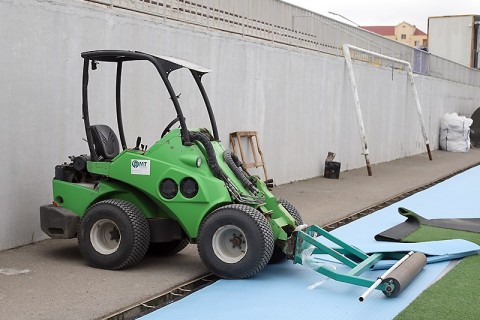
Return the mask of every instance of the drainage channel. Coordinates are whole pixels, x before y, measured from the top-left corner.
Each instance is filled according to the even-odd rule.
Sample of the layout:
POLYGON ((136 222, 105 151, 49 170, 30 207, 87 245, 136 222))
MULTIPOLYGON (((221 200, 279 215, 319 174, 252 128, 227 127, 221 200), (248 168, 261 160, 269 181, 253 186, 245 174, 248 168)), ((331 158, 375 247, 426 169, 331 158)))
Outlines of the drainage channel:
MULTIPOLYGON (((216 282, 219 278, 212 274, 207 274, 197 278, 158 295, 145 301, 103 318, 105 320, 127 320, 136 319, 147 314, 172 303, 181 299, 196 291, 216 282)), ((325 230, 330 231, 354 221, 379 210, 421 191, 425 190, 456 175, 479 165, 475 164, 438 179, 432 182, 417 188, 405 192, 386 200, 343 218, 340 220, 322 226, 325 230)))
POLYGON ((101 319, 108 320, 125 320, 136 319, 147 314, 172 303, 181 299, 196 291, 201 289, 217 281, 219 278, 212 274, 206 274, 176 287, 147 300, 110 315, 101 319))

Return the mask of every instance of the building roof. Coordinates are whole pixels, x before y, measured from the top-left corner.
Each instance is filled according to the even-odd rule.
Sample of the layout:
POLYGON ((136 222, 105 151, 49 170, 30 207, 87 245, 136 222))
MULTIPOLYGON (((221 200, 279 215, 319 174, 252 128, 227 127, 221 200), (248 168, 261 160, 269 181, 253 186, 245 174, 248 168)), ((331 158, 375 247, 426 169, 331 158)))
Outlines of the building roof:
POLYGON ((426 33, 417 28, 416 27, 414 34, 415 35, 419 35, 424 36, 422 35, 427 35, 426 33))
MULTIPOLYGON (((396 26, 361 26, 361 28, 380 35, 385 36, 394 36, 395 34, 395 29, 398 25, 396 26)), ((424 36, 428 35, 427 34, 414 26, 411 26, 415 28, 414 36, 415 35, 424 36)), ((401 23, 405 23, 407 22, 403 22, 401 23)))
POLYGON ((388 36, 395 35, 395 26, 362 26, 360 27, 371 32, 384 36, 388 36))

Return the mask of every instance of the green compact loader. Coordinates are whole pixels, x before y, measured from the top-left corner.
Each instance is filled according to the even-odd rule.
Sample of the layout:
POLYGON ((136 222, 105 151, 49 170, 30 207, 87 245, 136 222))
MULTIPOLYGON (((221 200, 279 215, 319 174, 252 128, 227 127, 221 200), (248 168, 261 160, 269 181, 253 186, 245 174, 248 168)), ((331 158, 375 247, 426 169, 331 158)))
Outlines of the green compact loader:
POLYGON ((89 154, 70 157, 71 163, 57 164, 53 181, 53 203, 39 207, 41 228, 50 237, 58 239, 78 238, 80 252, 92 267, 116 270, 129 267, 140 261, 149 249, 161 255, 175 254, 191 243, 196 243, 200 257, 207 267, 219 277, 230 279, 248 278, 259 272, 270 262, 279 262, 287 258, 306 266, 335 280, 369 288, 360 298, 360 302, 376 288, 391 298, 395 296, 425 267, 426 259, 422 253, 379 253, 367 254, 335 237, 320 227, 303 225, 302 218, 294 206, 284 199, 276 199, 270 191, 273 183, 249 174, 237 157, 221 145, 214 116, 201 79, 210 70, 186 61, 168 57, 160 57, 134 51, 102 50, 83 53, 83 74, 82 109, 89 154), (163 131, 160 139, 149 148, 141 144, 141 137, 137 138, 135 148, 127 147, 121 111, 121 84, 123 63, 133 61, 150 62, 156 68, 167 90, 176 112, 176 118, 169 123, 163 131), (90 125, 88 95, 89 69, 96 70, 99 62, 116 63, 116 117, 120 142, 110 126, 100 124, 90 125), (169 79, 169 73, 182 68, 189 70, 203 98, 210 121, 211 131, 204 129, 188 129, 178 98, 169 79), (375 280, 360 276, 381 259, 398 259, 397 263, 375 280), (328 254, 350 270, 342 272, 328 264, 314 262, 317 254, 328 254), (320 237, 337 247, 327 246, 320 237), (180 128, 173 128, 178 123, 180 128))
POLYGON ((213 112, 201 79, 210 70, 186 61, 168 57, 160 57, 133 51, 102 50, 81 53, 84 60, 83 71, 82 111, 89 151, 88 155, 70 156, 71 162, 56 166, 53 182, 53 204, 40 207, 41 229, 52 238, 65 239, 77 237, 81 253, 91 266, 107 269, 120 269, 129 267, 140 261, 149 248, 161 255, 175 254, 191 243, 196 243, 201 259, 213 273, 223 278, 248 278, 262 270, 269 261, 280 261, 293 254, 293 244, 288 242, 295 228, 303 222, 296 209, 286 200, 275 198, 269 190, 273 181, 262 181, 256 176, 249 175, 236 156, 221 145, 213 112), (164 83, 174 107, 177 117, 167 125, 159 140, 146 150, 138 136, 135 147, 127 147, 122 118, 121 95, 122 65, 137 61, 146 61, 153 64, 164 83), (116 63, 116 117, 120 141, 110 126, 90 123, 88 97, 89 69, 96 70, 99 63, 116 63), (182 67, 189 70, 203 98, 210 120, 211 130, 188 128, 178 98, 169 79, 169 74, 182 67), (173 128, 178 123, 180 128, 173 128))

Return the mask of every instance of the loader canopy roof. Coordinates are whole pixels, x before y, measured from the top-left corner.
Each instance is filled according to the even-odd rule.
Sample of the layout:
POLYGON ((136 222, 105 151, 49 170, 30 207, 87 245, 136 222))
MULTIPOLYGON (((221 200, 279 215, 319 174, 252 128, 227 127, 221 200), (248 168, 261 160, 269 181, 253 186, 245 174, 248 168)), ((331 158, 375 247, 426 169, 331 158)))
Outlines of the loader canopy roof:
POLYGON ((181 129, 182 143, 185 145, 191 145, 189 133, 178 98, 168 78, 169 74, 173 71, 178 69, 185 68, 189 69, 199 89, 205 104, 210 119, 214 140, 219 140, 218 132, 215 119, 208 97, 201 81, 202 76, 211 70, 188 61, 166 56, 156 56, 137 51, 121 50, 98 50, 83 52, 81 55, 84 60, 82 88, 82 110, 86 133, 92 160, 96 162, 99 158, 95 151, 94 146, 89 116, 88 90, 90 61, 92 70, 97 68, 97 62, 112 62, 117 64, 116 79, 116 109, 118 128, 120 136, 121 145, 124 150, 127 148, 123 126, 121 107, 121 88, 122 68, 123 62, 134 61, 149 61, 154 65, 163 81, 169 94, 175 109, 177 116, 166 128, 170 128, 174 123, 178 121, 181 129))
POLYGON ((188 61, 166 56, 156 56, 137 51, 113 50, 98 50, 94 51, 82 52, 81 57, 96 61, 113 62, 118 62, 138 60, 148 60, 152 62, 155 61, 160 64, 167 74, 177 69, 185 68, 199 72, 201 75, 212 71, 211 70, 188 61))

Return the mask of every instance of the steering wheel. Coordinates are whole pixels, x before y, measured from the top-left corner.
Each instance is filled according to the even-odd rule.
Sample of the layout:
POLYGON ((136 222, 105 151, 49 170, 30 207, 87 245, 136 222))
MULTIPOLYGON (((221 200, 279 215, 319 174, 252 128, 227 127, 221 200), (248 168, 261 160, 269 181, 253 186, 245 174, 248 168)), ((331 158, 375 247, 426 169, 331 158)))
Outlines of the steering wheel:
POLYGON ((173 125, 179 121, 179 118, 177 117, 174 119, 166 126, 161 135, 161 139, 162 138, 169 132, 170 132, 171 129, 173 125))

